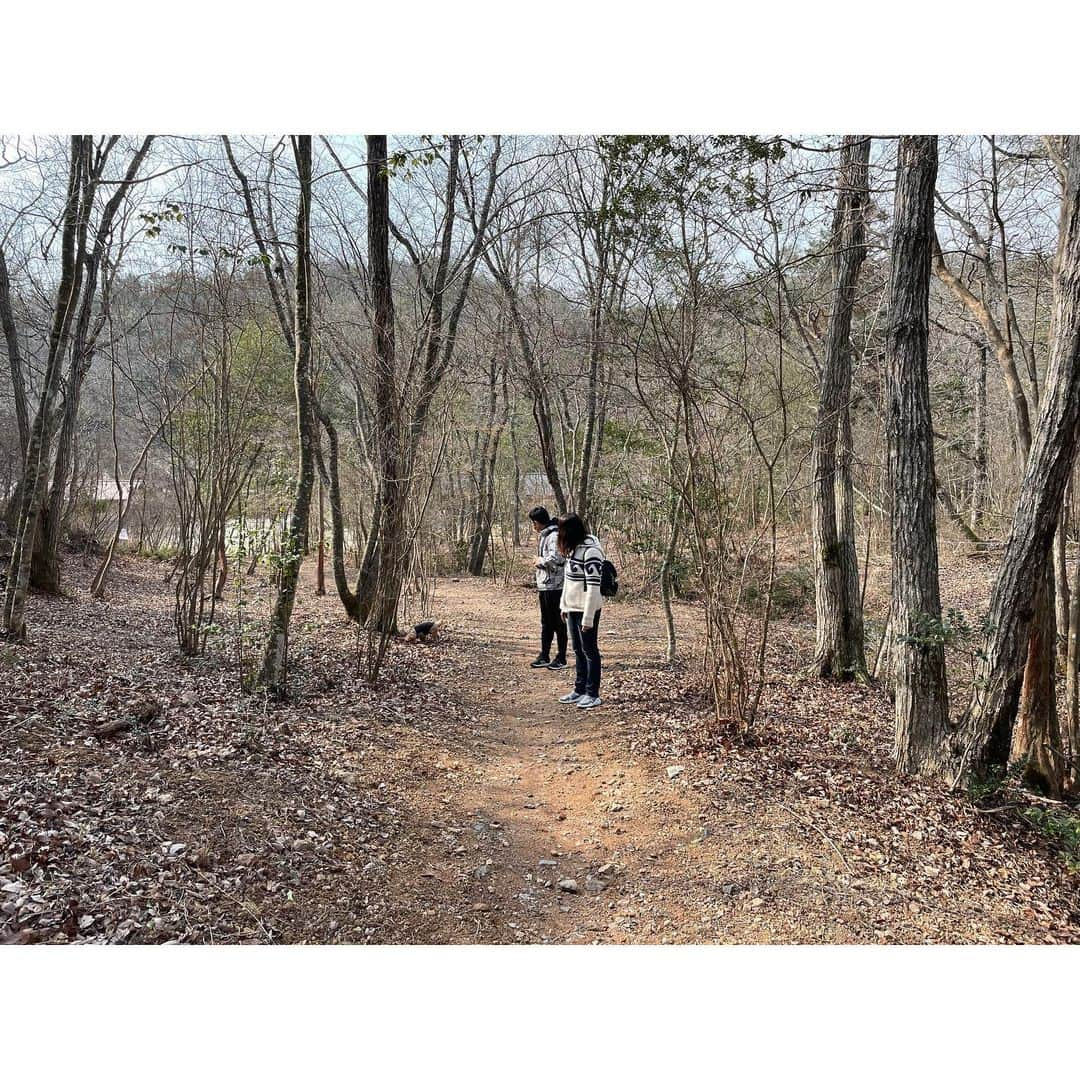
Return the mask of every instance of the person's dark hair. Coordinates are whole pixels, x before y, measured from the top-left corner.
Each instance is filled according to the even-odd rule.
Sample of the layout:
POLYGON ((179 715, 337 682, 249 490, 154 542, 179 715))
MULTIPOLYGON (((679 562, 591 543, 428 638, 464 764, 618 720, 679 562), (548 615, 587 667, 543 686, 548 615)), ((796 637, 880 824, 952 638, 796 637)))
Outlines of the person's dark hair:
POLYGON ((542 525, 548 525, 551 519, 548 510, 542 506, 538 506, 530 510, 528 514, 529 519, 542 525))
POLYGON ((582 519, 576 514, 570 513, 559 519, 557 545, 561 554, 565 556, 571 555, 575 548, 585 540, 587 533, 582 519))

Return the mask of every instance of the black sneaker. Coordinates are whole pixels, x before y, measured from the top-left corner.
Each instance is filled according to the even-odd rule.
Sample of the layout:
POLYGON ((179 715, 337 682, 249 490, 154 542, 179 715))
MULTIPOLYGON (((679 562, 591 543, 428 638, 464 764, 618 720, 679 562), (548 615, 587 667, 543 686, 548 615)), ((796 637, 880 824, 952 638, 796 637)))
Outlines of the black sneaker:
POLYGON ((566 660, 563 658, 556 658, 546 665, 550 670, 560 670, 566 668, 567 664, 566 660))
POLYGON ((548 658, 541 655, 536 658, 530 665, 531 668, 544 668, 549 666, 550 662, 548 658))

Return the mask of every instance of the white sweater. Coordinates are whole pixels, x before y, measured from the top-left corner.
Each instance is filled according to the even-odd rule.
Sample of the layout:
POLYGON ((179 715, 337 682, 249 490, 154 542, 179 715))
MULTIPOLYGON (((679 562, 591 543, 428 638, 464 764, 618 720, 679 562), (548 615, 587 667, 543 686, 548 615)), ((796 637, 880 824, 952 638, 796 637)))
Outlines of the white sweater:
POLYGON ((564 580, 560 607, 563 612, 582 612, 582 629, 592 629, 595 624, 596 613, 604 606, 600 587, 604 554, 596 537, 590 534, 566 559, 564 580))

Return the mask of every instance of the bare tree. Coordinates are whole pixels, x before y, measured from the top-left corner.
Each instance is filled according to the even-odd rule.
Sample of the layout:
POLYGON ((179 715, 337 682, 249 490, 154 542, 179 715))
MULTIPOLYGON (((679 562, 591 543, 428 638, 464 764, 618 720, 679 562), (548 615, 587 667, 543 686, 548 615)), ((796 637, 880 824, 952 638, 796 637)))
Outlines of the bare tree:
MULTIPOLYGON (((86 250, 78 312, 72 328, 69 358, 55 444, 55 453, 48 492, 43 504, 38 536, 32 561, 31 582, 36 587, 53 593, 60 588, 60 565, 59 552, 69 494, 69 484, 75 463, 75 440, 83 386, 96 354, 99 336, 109 319, 110 294, 122 253, 123 239, 115 236, 119 231, 118 215, 150 151, 154 136, 146 136, 131 157, 119 181, 112 185, 112 191, 93 226, 93 242, 86 250)), ((92 153, 86 196, 88 208, 92 209, 96 193, 106 184, 105 169, 120 137, 111 135, 92 153)))
POLYGON ((389 167, 386 135, 369 135, 367 139, 368 262, 372 309, 376 423, 380 483, 377 502, 379 519, 378 543, 375 550, 374 595, 371 610, 376 628, 391 629, 395 626, 398 598, 405 571, 407 515, 406 463, 403 451, 405 436, 396 374, 394 310, 389 249, 389 167))
POLYGON ((860 267, 866 256, 866 216, 869 204, 869 137, 846 135, 842 145, 836 210, 832 228, 833 298, 826 337, 819 404, 812 445, 813 455, 812 523, 817 613, 817 640, 814 663, 819 675, 842 679, 867 678, 863 636, 863 621, 854 525, 854 493, 849 461, 840 461, 841 454, 850 459, 850 403, 852 379, 851 325, 860 267))
POLYGON ((315 480, 317 427, 311 371, 312 325, 311 201, 312 195, 312 151, 310 134, 291 137, 299 182, 299 193, 296 215, 296 233, 294 329, 295 357, 294 376, 297 428, 298 476, 281 563, 277 593, 259 677, 259 685, 277 695, 284 695, 287 685, 287 649, 289 625, 294 604, 308 523, 313 485, 315 480))
MULTIPOLYGON (((969 704, 953 741, 954 769, 958 779, 983 775, 1002 759, 1012 740, 1018 680, 1033 629, 1037 627, 1040 599, 1051 581, 1049 558, 1066 486, 1074 464, 1080 415, 1080 137, 1065 137, 1066 189, 1062 200, 1052 316, 1049 365, 1042 396, 1041 409, 988 615, 989 628, 969 704)), ((1033 744, 1027 773, 1051 791, 1060 790, 1064 766, 1053 748, 1053 731, 1033 744)))
MULTIPOLYGON (((1006 227, 1000 205, 999 157, 996 137, 988 136, 989 160, 987 223, 985 236, 973 222, 939 198, 939 204, 969 242, 983 279, 983 295, 976 295, 948 265, 935 233, 933 271, 980 326, 997 359, 1009 403, 1014 439, 1014 457, 1018 472, 1022 474, 1032 446, 1032 412, 1039 409, 1039 382, 1034 350, 1021 331, 1010 284, 1006 227), (1031 397, 1025 389, 1017 357, 1026 365, 1031 397), (997 268, 993 254, 995 248, 1001 265, 997 268), (994 310, 994 300, 1000 302, 997 315, 994 310)), ((1018 722, 1015 715, 1003 724, 1013 733, 1010 746, 994 744, 995 765, 1004 767, 1007 759, 1023 763, 1034 757, 1060 757, 1059 729, 1056 718, 1055 668, 1056 642, 1055 619, 1055 575, 1052 563, 1037 593, 1038 609, 1032 624, 1032 635, 1023 669, 1015 673, 1016 683, 1005 696, 1009 708, 1021 710, 1018 722), (1039 745, 1052 744, 1052 751, 1039 751, 1039 745)), ((953 509, 953 514, 963 530, 962 521, 953 509)))
POLYGON ((899 770, 907 772, 939 772, 948 726, 948 700, 938 578, 933 430, 931 418, 927 358, 934 189, 937 170, 937 136, 902 136, 899 143, 889 294, 886 367, 889 477, 893 495, 892 534, 892 615, 895 625, 896 759, 899 770))
POLYGON ((974 446, 971 483, 972 491, 970 517, 970 529, 977 532, 982 526, 987 507, 989 488, 987 430, 987 346, 979 345, 977 351, 978 358, 975 373, 974 446))
POLYGON ((60 272, 52 318, 44 380, 38 405, 27 443, 22 478, 19 511, 4 597, 3 620, 0 635, 10 640, 23 640, 26 632, 24 615, 29 586, 31 561, 38 521, 45 494, 53 431, 53 414, 60 385, 62 366, 81 285, 86 246, 87 222, 90 210, 87 198, 93 146, 90 136, 71 136, 66 200, 62 226, 60 272))
POLYGON ((488 363, 482 419, 478 428, 474 459, 478 462, 479 470, 472 470, 475 487, 471 534, 466 559, 466 569, 472 575, 481 576, 491 540, 496 488, 496 468, 501 440, 509 415, 509 397, 504 343, 505 339, 501 320, 488 363))
POLYGON ((13 307, 10 278, 7 262, 2 243, 0 246, 0 321, 8 354, 10 375, 21 451, 25 455, 30 436, 29 409, 21 345, 13 307))

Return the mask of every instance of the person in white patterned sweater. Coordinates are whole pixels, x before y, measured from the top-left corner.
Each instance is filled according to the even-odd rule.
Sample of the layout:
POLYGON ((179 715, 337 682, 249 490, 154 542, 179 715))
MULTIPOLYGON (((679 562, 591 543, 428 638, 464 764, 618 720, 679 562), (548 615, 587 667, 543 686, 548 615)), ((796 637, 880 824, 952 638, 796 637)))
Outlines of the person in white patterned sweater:
POLYGON ((574 690, 558 699, 563 703, 575 705, 580 708, 592 708, 600 705, 601 657, 598 646, 598 630, 603 600, 601 584, 604 553, 597 538, 587 532, 581 518, 574 513, 560 518, 558 532, 558 549, 565 558, 564 579, 560 608, 567 623, 570 641, 576 658, 574 690))

